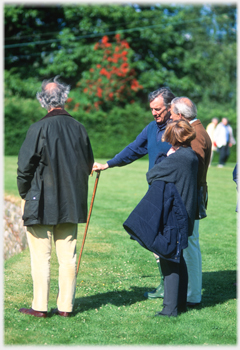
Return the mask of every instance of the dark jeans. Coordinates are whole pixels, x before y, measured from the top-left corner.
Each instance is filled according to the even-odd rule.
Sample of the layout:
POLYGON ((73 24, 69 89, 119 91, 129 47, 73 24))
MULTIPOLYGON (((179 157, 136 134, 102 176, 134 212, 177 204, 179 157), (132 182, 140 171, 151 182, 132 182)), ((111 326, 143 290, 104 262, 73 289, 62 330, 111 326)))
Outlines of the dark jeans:
POLYGON ((226 162, 230 154, 230 150, 228 144, 225 146, 220 147, 222 148, 218 148, 219 156, 219 164, 224 165, 226 162))
POLYGON ((186 263, 183 257, 183 252, 182 250, 180 259, 180 263, 176 263, 166 259, 160 258, 160 262, 162 271, 164 278, 164 293, 163 308, 162 313, 171 316, 177 316, 178 312, 186 309, 187 298, 188 276, 186 263))

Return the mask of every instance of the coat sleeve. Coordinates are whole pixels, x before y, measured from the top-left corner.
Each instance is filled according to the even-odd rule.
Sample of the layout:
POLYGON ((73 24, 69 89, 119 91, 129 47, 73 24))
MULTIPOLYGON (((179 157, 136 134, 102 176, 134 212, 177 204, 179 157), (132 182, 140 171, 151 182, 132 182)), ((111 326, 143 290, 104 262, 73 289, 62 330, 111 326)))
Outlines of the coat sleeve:
POLYGON ((40 153, 38 150, 39 137, 40 137, 38 132, 36 132, 34 128, 30 127, 28 131, 25 139, 20 149, 18 157, 17 179, 17 183, 18 189, 20 196, 24 199, 27 193, 31 186, 31 182, 34 176, 34 174, 39 164, 41 157, 40 153))
POLYGON ((147 125, 132 143, 131 143, 127 146, 119 153, 113 158, 107 162, 109 166, 109 167, 122 166, 129 164, 147 154, 148 154, 148 149, 147 130, 148 126, 147 125))
POLYGON ((146 173, 148 183, 151 185, 152 182, 157 180, 161 180, 166 182, 170 182, 174 183, 176 181, 177 167, 178 162, 177 161, 176 153, 170 155, 164 159, 159 163, 154 165, 155 166, 146 173))

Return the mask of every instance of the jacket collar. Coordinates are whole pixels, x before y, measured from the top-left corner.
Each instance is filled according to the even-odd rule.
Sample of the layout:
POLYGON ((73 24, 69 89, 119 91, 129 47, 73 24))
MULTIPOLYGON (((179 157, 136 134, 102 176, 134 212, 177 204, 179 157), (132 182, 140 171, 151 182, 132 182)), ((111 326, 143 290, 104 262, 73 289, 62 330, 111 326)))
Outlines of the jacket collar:
POLYGON ((71 116, 66 110, 62 109, 56 109, 58 108, 54 109, 41 119, 43 119, 48 118, 53 116, 60 115, 66 115, 71 116))
POLYGON ((161 131, 165 130, 167 125, 168 120, 166 121, 162 124, 160 124, 156 123, 158 130, 161 131))

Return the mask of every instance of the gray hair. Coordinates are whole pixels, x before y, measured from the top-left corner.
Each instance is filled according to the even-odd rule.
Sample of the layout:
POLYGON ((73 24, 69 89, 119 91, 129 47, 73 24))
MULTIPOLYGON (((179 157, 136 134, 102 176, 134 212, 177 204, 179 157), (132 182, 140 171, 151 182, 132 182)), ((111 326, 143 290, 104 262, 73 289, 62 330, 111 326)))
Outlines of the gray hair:
POLYGON ((197 117, 197 109, 195 105, 189 98, 185 97, 175 97, 171 102, 172 107, 173 105, 173 112, 177 114, 181 114, 187 119, 191 120, 197 117))
POLYGON ((164 104, 166 108, 170 107, 171 102, 175 97, 175 96, 170 89, 166 87, 162 87, 150 93, 149 92, 148 98, 149 102, 151 102, 156 98, 161 95, 164 101, 164 104))
POLYGON ((42 107, 47 109, 48 110, 53 109, 51 108, 61 107, 63 108, 68 97, 68 95, 70 91, 70 85, 65 84, 58 81, 59 76, 57 76, 53 79, 45 80, 42 83, 42 91, 37 93, 36 96, 42 107), (49 83, 52 83, 51 87, 46 88, 49 83))

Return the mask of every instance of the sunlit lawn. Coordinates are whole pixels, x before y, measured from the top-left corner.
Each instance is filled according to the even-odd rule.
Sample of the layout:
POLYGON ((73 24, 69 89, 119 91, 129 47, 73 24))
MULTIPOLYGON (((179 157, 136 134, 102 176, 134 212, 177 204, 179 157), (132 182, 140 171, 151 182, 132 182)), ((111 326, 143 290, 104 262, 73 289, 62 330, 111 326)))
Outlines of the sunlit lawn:
MULTIPOLYGON (((154 300, 145 299, 143 294, 157 286, 159 282, 158 270, 152 254, 130 239, 122 225, 127 217, 143 196, 147 190, 146 174, 148 166, 148 160, 142 160, 125 167, 111 169, 101 172, 89 227, 78 275, 74 316, 66 319, 58 316, 53 316, 46 319, 40 319, 18 313, 20 307, 31 307, 32 293, 32 285, 29 253, 28 249, 7 261, 5 265, 4 304, 4 342, 8 345, 150 345, 237 345, 237 329, 236 272, 237 268, 236 249, 236 186, 232 179, 232 172, 235 164, 231 163, 221 170, 214 164, 210 167, 208 177, 209 192, 208 217, 200 222, 200 240, 203 264, 203 276, 202 303, 198 308, 189 310, 176 318, 161 319, 154 317, 155 312, 162 309, 162 299, 154 300)), ((17 196, 16 179, 16 157, 7 157, 5 163, 5 190, 8 195, 17 196)), ((53 247, 49 309, 56 307, 58 268, 55 251, 53 247)), ((80 252, 85 225, 79 225, 79 232, 77 248, 80 252)), ((96 175, 89 179, 89 204, 91 197, 96 175)))

